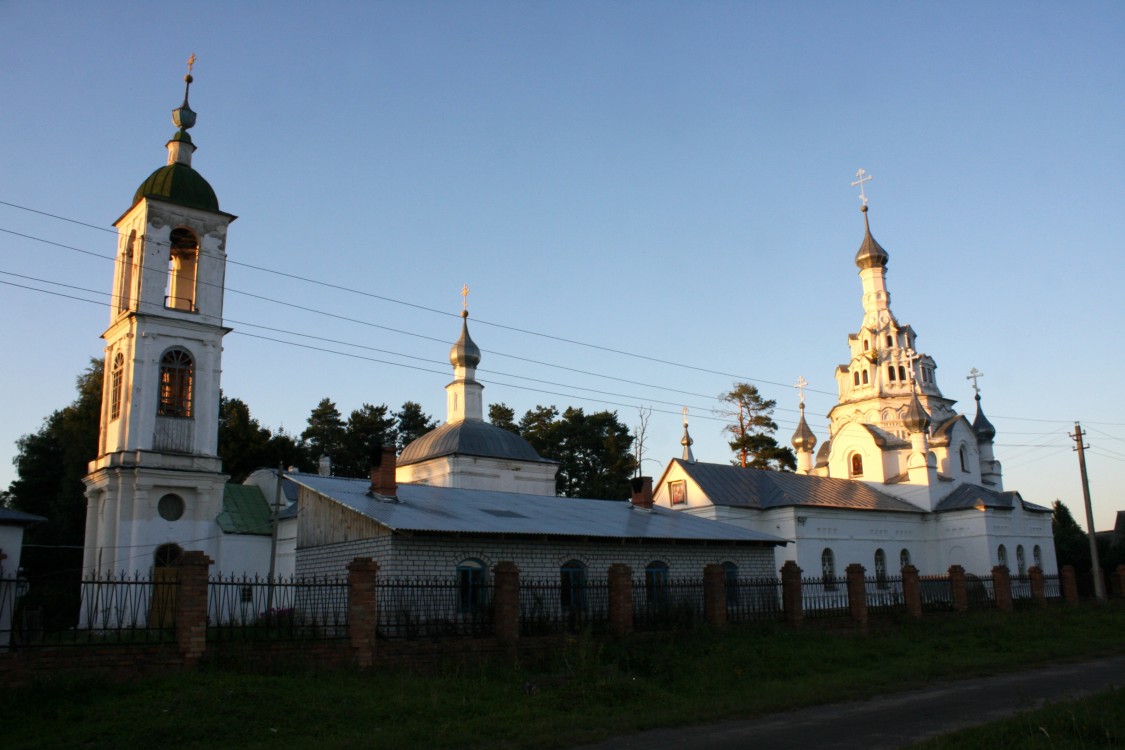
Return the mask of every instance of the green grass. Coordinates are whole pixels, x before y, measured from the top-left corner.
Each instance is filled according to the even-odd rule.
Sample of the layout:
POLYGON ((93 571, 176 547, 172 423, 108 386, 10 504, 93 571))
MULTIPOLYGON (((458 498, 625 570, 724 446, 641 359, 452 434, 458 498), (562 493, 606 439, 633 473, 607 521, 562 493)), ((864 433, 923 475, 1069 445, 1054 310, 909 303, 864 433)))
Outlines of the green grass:
POLYGON ((250 748, 562 748, 636 730, 742 717, 918 686, 935 679, 993 673, 1054 660, 1082 658, 1125 651, 1125 606, 1018 612, 1012 615, 988 612, 881 623, 871 635, 763 626, 722 633, 702 632, 603 644, 589 638, 574 638, 553 653, 551 663, 540 668, 467 666, 453 660, 435 677, 401 671, 376 671, 366 674, 309 672, 269 676, 247 675, 215 670, 122 684, 74 676, 16 689, 0 689, 0 721, 3 748, 209 748, 235 746, 250 748))
POLYGON ((1087 698, 1054 704, 1007 719, 953 733, 912 746, 916 750, 1002 750, 1006 748, 1025 750, 1083 750, 1090 748, 1125 748, 1125 690, 1119 688, 1087 698))

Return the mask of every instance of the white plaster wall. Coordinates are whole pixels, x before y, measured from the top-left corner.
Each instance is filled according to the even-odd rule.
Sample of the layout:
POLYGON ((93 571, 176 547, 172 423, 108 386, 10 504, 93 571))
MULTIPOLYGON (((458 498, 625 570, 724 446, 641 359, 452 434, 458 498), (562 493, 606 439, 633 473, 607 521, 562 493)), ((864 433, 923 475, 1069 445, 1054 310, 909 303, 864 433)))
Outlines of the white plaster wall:
POLYGON ((448 456, 396 468, 396 481, 402 484, 423 484, 433 486, 465 488, 550 496, 555 496, 555 476, 558 468, 556 464, 545 464, 469 456, 448 456))

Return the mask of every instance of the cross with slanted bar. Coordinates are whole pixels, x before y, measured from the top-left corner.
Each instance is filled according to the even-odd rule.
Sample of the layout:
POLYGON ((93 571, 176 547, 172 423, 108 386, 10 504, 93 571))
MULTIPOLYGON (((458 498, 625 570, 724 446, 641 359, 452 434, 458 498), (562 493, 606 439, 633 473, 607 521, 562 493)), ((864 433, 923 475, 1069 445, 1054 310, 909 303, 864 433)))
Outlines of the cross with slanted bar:
POLYGON ((854 187, 857 186, 860 188, 860 199, 865 207, 868 202, 865 194, 864 183, 871 180, 872 176, 867 173, 863 168, 860 168, 856 174, 857 179, 850 184, 854 187))
POLYGON ((804 389, 808 386, 808 382, 803 376, 799 376, 799 377, 795 385, 799 392, 800 403, 804 405, 805 398, 804 389))
POLYGON ((977 380, 985 374, 974 367, 966 377, 966 379, 973 381, 973 387, 975 394, 979 395, 980 389, 977 380))
POLYGON ((470 290, 467 284, 463 286, 463 287, 460 293, 463 299, 463 311, 467 311, 467 298, 470 290))

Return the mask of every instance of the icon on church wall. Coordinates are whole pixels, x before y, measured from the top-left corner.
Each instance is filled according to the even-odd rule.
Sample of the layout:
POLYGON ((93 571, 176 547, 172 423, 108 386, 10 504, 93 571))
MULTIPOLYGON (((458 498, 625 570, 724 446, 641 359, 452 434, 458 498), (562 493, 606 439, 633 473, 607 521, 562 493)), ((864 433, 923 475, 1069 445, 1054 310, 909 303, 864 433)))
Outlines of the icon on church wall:
POLYGON ((670 504, 674 505, 686 503, 686 482, 681 480, 669 483, 670 504))

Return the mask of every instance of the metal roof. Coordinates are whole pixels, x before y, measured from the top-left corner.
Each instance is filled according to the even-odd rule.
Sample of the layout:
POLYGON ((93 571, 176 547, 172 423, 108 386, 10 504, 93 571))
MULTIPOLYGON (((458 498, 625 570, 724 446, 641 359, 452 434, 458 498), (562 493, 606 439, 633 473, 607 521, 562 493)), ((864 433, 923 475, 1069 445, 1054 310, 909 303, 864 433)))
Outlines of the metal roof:
POLYGON ((937 504, 935 511, 939 512, 979 508, 1010 510, 1014 508, 1016 503, 1020 503, 1025 511, 1033 512, 1050 513, 1050 509, 1023 500, 1017 491, 1005 491, 1001 492, 977 485, 965 483, 959 486, 937 504))
POLYGON ((271 510, 261 490, 255 485, 224 484, 223 509, 215 519, 224 533, 260 535, 270 535, 272 531, 271 510))
POLYGON ((738 466, 703 463, 690 464, 675 460, 685 473, 699 485, 715 505, 764 509, 792 506, 810 506, 849 509, 920 513, 925 512, 908 502, 879 491, 865 483, 851 480, 747 468, 738 466))
POLYGON ((446 455, 464 455, 541 463, 558 463, 549 459, 542 458, 525 439, 509 431, 480 420, 468 419, 456 422, 447 423, 411 442, 403 451, 398 460, 398 465, 407 465, 446 455))
POLYGON ((288 476, 300 485, 356 511, 397 532, 426 533, 576 537, 605 539, 732 543, 758 545, 786 544, 786 540, 751 530, 666 509, 638 510, 627 502, 531 495, 496 491, 400 484, 395 499, 370 494, 368 480, 297 474, 288 476))
POLYGON ((15 525, 27 526, 42 522, 47 521, 47 518, 40 516, 15 510, 0 507, 0 525, 6 525, 10 526, 15 525))

